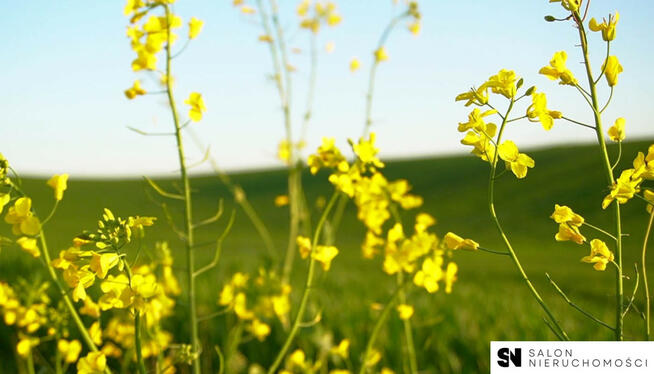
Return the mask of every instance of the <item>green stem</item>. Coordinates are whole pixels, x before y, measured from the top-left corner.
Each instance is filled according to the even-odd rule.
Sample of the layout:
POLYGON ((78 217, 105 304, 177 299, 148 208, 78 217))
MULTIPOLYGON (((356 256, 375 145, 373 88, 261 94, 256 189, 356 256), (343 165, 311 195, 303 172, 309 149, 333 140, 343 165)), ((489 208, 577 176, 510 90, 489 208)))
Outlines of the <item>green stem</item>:
POLYGON ((365 374, 367 368, 365 362, 373 350, 374 345, 383 325, 388 318, 389 314, 397 299, 407 283, 402 283, 404 284, 399 284, 390 299, 385 306, 380 315, 377 319, 374 326, 371 334, 366 345, 363 358, 363 362, 360 369, 359 374, 365 374))
POLYGON ((550 275, 546 273, 547 278, 555 289, 566 302, 572 307, 577 310, 588 318, 597 323, 613 331, 615 330, 614 328, 601 320, 597 318, 570 300, 569 298, 550 276, 550 275))
MULTIPOLYGON (((171 33, 170 28, 167 28, 166 59, 166 88, 168 100, 170 106, 175 129, 175 137, 178 151, 178 155, 180 167, 180 180, 183 186, 184 200, 184 218, 186 237, 187 271, 187 278, 189 287, 188 294, 188 313, 190 318, 191 340, 191 344, 193 351, 196 355, 192 362, 193 373, 200 374, 201 370, 199 357, 200 347, 197 319, 194 268, 194 254, 193 250, 194 242, 194 236, 192 218, 192 202, 190 180, 187 173, 186 161, 179 119, 175 101, 173 96, 171 66, 171 33)), ((168 5, 164 5, 166 17, 170 17, 170 10, 168 5)))
MULTIPOLYGON (((380 62, 375 58, 370 70, 369 77, 367 94, 366 95, 366 102, 365 119, 363 135, 364 139, 368 135, 372 122, 372 107, 375 85, 377 68, 380 62)), ((384 30, 377 44, 377 50, 384 46, 392 30, 399 22, 399 21, 408 16, 408 12, 405 12, 393 18, 384 30)))
MULTIPOLYGON (((68 295, 65 288, 58 278, 54 268, 51 266, 51 259, 47 245, 47 242, 43 230, 41 230, 39 236, 40 243, 42 248, 42 255, 44 264, 52 280, 56 285, 70 315, 88 349, 93 352, 98 352, 98 349, 85 326, 72 301, 68 295)), ((108 368, 105 369, 105 373, 110 374, 111 372, 108 368)))
MULTIPOLYGON (((418 373, 418 368, 413 335, 412 326, 410 319, 403 319, 403 324, 406 342, 407 346, 408 360, 410 371, 413 374, 418 373)), ((397 278, 398 288, 400 289, 399 294, 399 299, 400 303, 405 304, 407 299, 406 294, 402 286, 404 283, 403 277, 403 273, 400 271, 397 278)))
POLYGON ((328 215, 332 209, 340 194, 337 189, 332 196, 328 204, 324 210, 317 224, 313 237, 310 255, 309 256, 309 267, 304 289, 298 309, 297 313, 285 342, 275 359, 273 363, 268 370, 268 374, 272 374, 276 372, 292 343, 295 336, 299 330, 310 293, 314 286, 315 270, 316 262, 313 255, 328 215))
POLYGON ((26 359, 26 366, 28 374, 35 374, 35 372, 33 356, 32 352, 30 351, 27 356, 26 359))
POLYGON ((645 293, 645 326, 646 340, 650 341, 650 297, 647 276, 646 257, 646 253, 649 237, 654 220, 654 209, 652 209, 649 220, 643 243, 641 258, 642 274, 645 293))
POLYGON ((145 365, 144 360, 142 353, 142 349, 141 326, 141 321, 140 312, 135 309, 134 311, 135 315, 134 319, 135 335, 135 347, 137 359, 137 366, 140 374, 146 374, 147 372, 145 365))
MULTIPOLYGON (((588 51, 587 37, 583 23, 578 12, 574 12, 573 16, 576 22, 580 38, 586 72, 587 79, 590 89, 595 126, 596 133, 603 163, 606 179, 609 186, 614 185, 614 178, 610 161, 603 133, 602 126, 601 115, 599 107, 595 81, 593 77, 588 51)), ((623 296, 622 252, 622 234, 620 204, 614 203, 616 248, 615 260, 617 264, 616 275, 616 319, 615 336, 616 340, 623 340, 623 313, 624 309, 623 296)))
MULTIPOLYGON (((498 152, 495 151, 493 159, 491 163, 488 190, 488 207, 492 218, 513 262, 532 295, 547 315, 550 320, 564 338, 568 340, 567 335, 558 322, 547 305, 542 298, 539 293, 529 279, 520 262, 508 238, 503 229, 496 212, 494 200, 494 190, 496 169, 498 158, 498 152)), ((514 100, 512 99, 507 110, 502 122, 496 142, 496 144, 501 144, 502 135, 506 125, 508 116, 514 105, 514 100)))

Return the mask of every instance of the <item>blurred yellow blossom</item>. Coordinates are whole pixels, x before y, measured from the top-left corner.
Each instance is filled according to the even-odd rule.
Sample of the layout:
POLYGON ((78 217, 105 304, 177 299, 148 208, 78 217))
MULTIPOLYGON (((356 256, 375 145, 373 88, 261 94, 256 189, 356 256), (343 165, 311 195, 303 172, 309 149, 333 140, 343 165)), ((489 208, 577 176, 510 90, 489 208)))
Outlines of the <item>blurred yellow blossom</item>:
POLYGON ((189 39, 194 39, 198 36, 202 29, 204 24, 204 22, 194 17, 192 17, 189 22, 188 25, 189 29, 189 33, 188 35, 189 39))

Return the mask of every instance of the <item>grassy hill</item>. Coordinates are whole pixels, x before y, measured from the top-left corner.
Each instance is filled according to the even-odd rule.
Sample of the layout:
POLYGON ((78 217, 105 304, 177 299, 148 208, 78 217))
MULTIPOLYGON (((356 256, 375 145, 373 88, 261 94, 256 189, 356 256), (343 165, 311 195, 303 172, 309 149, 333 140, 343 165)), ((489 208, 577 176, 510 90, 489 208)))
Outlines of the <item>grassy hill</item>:
MULTIPOLYGON (((611 340, 612 332, 589 321, 567 305, 548 285, 544 272, 549 272, 568 294, 598 317, 612 324, 615 278, 612 271, 598 272, 579 260, 587 250, 569 242, 558 243, 553 239, 558 226, 549 218, 555 203, 568 205, 598 227, 612 228, 611 214, 601 210, 601 201, 607 190, 596 146, 570 146, 530 151, 537 164, 525 180, 517 180, 508 173, 498 180, 496 190, 498 213, 528 273, 574 340, 611 340)), ((417 309, 414 323, 420 363, 427 372, 488 372, 489 340, 553 339, 542 320, 543 314, 524 286, 508 257, 479 252, 458 253, 459 279, 451 295, 413 290, 410 296, 417 309)), ((311 310, 323 312, 321 325, 302 330, 298 344, 315 345, 314 339, 329 329, 336 340, 345 337, 352 339, 354 359, 362 351, 375 312, 370 309, 371 301, 385 302, 394 280, 382 273, 380 258, 372 261, 362 259, 359 247, 365 232, 350 203, 336 242, 341 252, 332 265, 332 270, 321 279, 311 310)), ((499 237, 489 217, 486 203, 487 165, 473 157, 460 156, 389 162, 385 172, 389 179, 406 178, 414 187, 414 192, 424 197, 423 210, 436 217, 438 234, 453 231, 476 240, 485 247, 503 250, 499 237)), ((65 248, 80 230, 93 228, 104 207, 110 208, 118 215, 149 215, 159 217, 159 222, 148 231, 148 243, 167 239, 175 252, 180 276, 185 265, 181 244, 170 231, 155 200, 143 180, 71 180, 64 201, 46 230, 52 252, 65 248)), ((218 268, 200 279, 201 313, 209 313, 217 308, 215 302, 223 280, 238 269, 253 270, 270 262, 261 240, 243 212, 236 208, 236 224, 224 244, 223 258, 218 268)), ((232 174, 234 181, 240 184, 270 230, 280 256, 287 245, 288 209, 274 207, 273 198, 286 190, 286 172, 282 170, 232 174)), ((222 198, 228 213, 234 208, 233 199, 216 176, 202 176, 193 179, 196 219, 211 217, 222 198)), ((624 263, 630 275, 633 262, 639 257, 647 216, 642 202, 632 200, 623 210, 626 230, 624 263)), ((9 280, 18 275, 31 279, 38 277, 40 265, 13 248, 4 248, 0 254, 0 280, 9 280)), ((34 198, 36 207, 41 212, 49 210, 52 199, 43 179, 23 180, 25 190, 34 198)), ((333 189, 322 173, 316 176, 304 175, 304 186, 311 205, 320 196, 328 197, 333 189)), ((247 355, 267 366, 277 349, 276 345, 250 342, 240 347, 247 355)), ((225 336, 225 320, 218 318, 202 326, 205 338, 219 343, 225 336)), ((391 348, 401 343, 401 324, 394 320, 380 341, 392 352, 400 352, 391 348)), ((627 168, 638 151, 645 151, 650 142, 631 142, 623 146, 624 159, 618 169, 627 168)), ((224 217, 219 223, 199 231, 197 242, 210 242, 223 231, 224 217)), ((628 337, 641 338, 639 317, 632 313, 628 327, 628 337)), ((294 284, 300 285, 307 267, 297 259, 294 269, 294 284)), ((10 352, 8 330, 0 330, 0 351, 10 352)), ((212 246, 198 249, 200 263, 212 257, 212 246)), ((393 354, 385 357, 387 365, 399 367, 401 359, 393 354)), ((184 324, 172 320, 170 327, 185 336, 184 324)), ((634 280, 625 280, 625 294, 631 294, 634 280)), ((174 189, 175 181, 162 180, 161 185, 174 189)), ((599 236, 585 228, 584 233, 591 239, 599 236)), ((173 213, 180 212, 181 206, 170 205, 173 213)), ((282 341, 280 333, 267 342, 282 341)), ((184 308, 179 308, 179 316, 183 320, 184 308)), ((618 153, 613 145, 610 154, 618 153)))

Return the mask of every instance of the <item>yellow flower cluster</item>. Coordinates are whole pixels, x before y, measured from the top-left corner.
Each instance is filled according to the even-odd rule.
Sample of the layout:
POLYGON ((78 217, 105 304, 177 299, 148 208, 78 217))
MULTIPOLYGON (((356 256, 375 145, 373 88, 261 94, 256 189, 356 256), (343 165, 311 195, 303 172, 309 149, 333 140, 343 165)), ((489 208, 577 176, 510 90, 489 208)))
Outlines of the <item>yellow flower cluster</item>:
MULTIPOLYGON (((182 27, 182 18, 172 13, 169 6, 175 0, 128 0, 124 12, 125 16, 130 16, 130 25, 127 30, 127 36, 130 40, 132 50, 136 53, 136 57, 132 62, 132 70, 136 72, 144 70, 157 72, 158 55, 166 48, 166 58, 170 59, 170 48, 177 39, 177 35, 172 30, 182 27), (148 15, 159 7, 164 10, 163 15, 148 15)), ((202 95, 193 91, 184 102, 190 106, 189 115, 190 120, 196 122, 201 120, 206 108, 202 95)), ((193 16, 188 23, 188 39, 191 40, 196 38, 202 30, 204 23, 193 16)), ((136 80, 131 87, 124 91, 125 96, 129 99, 148 93, 141 85, 140 81, 136 80)), ((160 73, 160 81, 167 88, 172 85, 172 78, 166 73, 160 73)))
POLYGON ((300 19, 300 27, 306 29, 310 30, 314 33, 318 33, 322 23, 332 27, 341 23, 342 17, 337 11, 337 7, 335 3, 331 1, 324 2, 320 1, 303 0, 297 7, 297 14, 300 19))
MULTIPOLYGON (((524 153, 520 153, 517 146, 513 141, 507 140, 498 145, 499 140, 495 140, 498 130, 497 124, 487 123, 485 117, 498 114, 494 108, 482 112, 479 108, 475 108, 469 113, 467 122, 458 123, 458 131, 466 134, 460 143, 473 147, 471 153, 492 164, 499 158, 504 161, 507 169, 511 170, 516 177, 520 179, 526 177, 528 169, 535 166, 534 160, 524 153)), ((522 86, 523 80, 518 78, 513 71, 502 69, 497 74, 492 76, 478 88, 474 88, 456 96, 455 101, 466 101, 465 106, 475 105, 480 107, 488 105, 489 95, 489 88, 492 93, 503 96, 513 102, 518 89, 522 86)), ((539 121, 547 131, 553 126, 553 119, 563 117, 559 111, 550 111, 546 106, 546 98, 544 94, 535 92, 535 87, 530 87, 525 95, 532 95, 532 103, 528 108, 525 116, 531 121, 539 121)), ((503 123, 507 123, 506 119, 502 117, 503 123)))
MULTIPOLYGON (((455 248, 441 248, 437 236, 428 229, 436 223, 433 217, 425 213, 416 214, 413 235, 405 235, 403 226, 399 221, 383 235, 385 224, 399 207, 406 210, 422 206, 422 197, 408 193, 412 189, 406 180, 388 181, 380 171, 384 166, 377 156, 379 151, 375 144, 375 134, 371 133, 368 140, 361 138, 358 143, 349 142, 357 158, 350 164, 334 144, 334 139, 325 138, 315 154, 309 156, 308 163, 313 175, 323 168, 333 169, 329 181, 340 191, 352 198, 358 210, 358 217, 368 229, 362 248, 362 253, 365 258, 372 258, 383 250, 383 271, 390 275, 404 273, 414 276, 414 283, 420 287, 425 287, 430 293, 439 290, 438 282, 443 281, 448 294, 456 277, 457 267, 454 262, 446 261, 447 251, 455 248)), ((321 246, 314 251, 315 258, 322 263, 325 269, 329 269, 329 264, 338 251, 335 247, 321 246)), ((302 256, 306 257, 311 251, 311 243, 307 237, 298 237, 298 244, 302 256)))
MULTIPOLYGON (((556 241, 572 241, 580 245, 585 244, 586 238, 580 232, 579 228, 585 223, 585 219, 567 206, 561 206, 555 203, 555 209, 550 217, 559 225, 559 230, 555 237, 556 241)), ((584 256, 581 260, 584 262, 593 264, 595 270, 602 271, 606 269, 606 265, 614 259, 614 255, 608 248, 604 242, 598 239, 594 239, 590 241, 590 255, 584 256)))
POLYGON ((289 320, 291 286, 281 281, 276 273, 262 268, 252 280, 248 274, 239 272, 235 273, 227 284, 225 284, 219 295, 218 304, 226 307, 233 312, 241 320, 249 322, 245 329, 261 342, 271 333, 270 321, 276 317, 284 326, 288 326, 289 320))
MULTIPOLYGON (((325 361, 329 355, 335 366, 341 366, 346 363, 349 357, 350 343, 350 339, 343 339, 337 344, 333 344, 331 336, 322 343, 325 354, 313 361, 307 357, 306 353, 301 349, 296 349, 286 357, 284 368, 278 372, 281 374, 303 374, 318 373, 327 367, 325 361)), ((352 371, 345 369, 331 369, 328 374, 350 374, 352 371)))
POLYGON ((331 265, 331 261, 337 256, 339 252, 337 248, 333 246, 317 245, 313 253, 311 250, 311 241, 308 237, 300 236, 297 239, 297 243, 300 254, 303 259, 306 259, 310 254, 317 261, 321 263, 324 271, 329 271, 331 265))
MULTIPOLYGON (((52 326, 52 322, 49 318, 56 318, 57 312, 49 307, 50 301, 46 291, 49 285, 45 284, 34 286, 24 282, 19 283, 20 289, 16 290, 6 283, 0 281, 0 313, 6 326, 15 326, 18 330, 18 342, 16 346, 16 350, 19 355, 23 357, 27 357, 33 349, 41 343, 41 339, 35 336, 42 327, 52 326)), ((48 335, 52 335, 57 331, 52 328, 48 328, 48 335)))
POLYGON ((611 191, 604 199, 602 203, 602 208, 606 209, 615 199, 618 203, 623 204, 633 198, 636 193, 640 192, 642 182, 646 180, 654 180, 654 143, 648 149, 647 155, 640 151, 633 162, 633 168, 624 170, 611 187, 611 191))

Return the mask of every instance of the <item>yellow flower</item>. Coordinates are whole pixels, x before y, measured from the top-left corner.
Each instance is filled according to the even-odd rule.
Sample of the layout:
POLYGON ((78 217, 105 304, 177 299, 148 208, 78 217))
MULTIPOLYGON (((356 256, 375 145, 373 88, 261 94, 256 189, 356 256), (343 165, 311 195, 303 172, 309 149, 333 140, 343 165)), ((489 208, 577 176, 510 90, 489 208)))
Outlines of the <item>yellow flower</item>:
POLYGON ((383 239, 375 235, 375 233, 369 230, 367 231, 365 239, 361 247, 362 251, 363 258, 369 259, 373 258, 379 251, 379 247, 385 243, 383 239))
POLYGON ((562 113, 558 111, 551 111, 547 109, 546 104, 547 106, 546 95, 543 93, 538 93, 534 92, 532 95, 532 104, 528 107, 527 112, 527 116, 529 120, 533 122, 540 121, 544 129, 549 131, 553 127, 554 119, 558 119, 562 117, 562 113))
POLYGON ((140 48, 137 52, 137 58, 132 61, 132 67, 133 71, 148 70, 156 70, 156 65, 157 59, 155 54, 149 52, 144 48, 140 48))
POLYGON ((627 169, 622 172, 619 178, 615 181, 609 194, 604 199, 602 203, 602 208, 605 209, 610 205, 613 200, 617 200, 619 204, 624 204, 633 197, 635 193, 639 192, 642 179, 638 176, 634 179, 636 169, 627 169))
POLYGON ((189 116, 191 120, 196 122, 201 120, 203 112, 206 112, 206 107, 201 94, 196 92, 192 92, 187 100, 183 102, 191 107, 189 111, 189 116))
POLYGON ((255 14, 256 12, 256 10, 249 6, 245 5, 241 7, 240 10, 243 14, 255 14))
POLYGON ((606 265, 610 262, 614 260, 614 256, 612 252, 608 249, 607 245, 602 241, 598 239, 594 239, 590 242, 591 248, 590 255, 583 257, 581 261, 588 263, 592 263, 595 270, 602 271, 606 270, 606 265))
POLYGON ((380 62, 387 61, 388 59, 388 55, 385 48, 384 46, 380 47, 376 50, 374 51, 374 55, 376 62, 380 62))
POLYGON ((302 236, 298 236, 296 240, 301 257, 304 259, 308 257, 311 251, 311 240, 307 237, 302 236))
POLYGON ((486 130, 480 133, 475 131, 469 131, 461 141, 462 144, 469 145, 474 147, 471 153, 481 158, 482 160, 490 162, 494 159, 496 149, 491 140, 496 135, 497 128, 495 124, 490 123, 486 125, 486 130))
POLYGON ((245 320, 249 320, 254 318, 254 312, 247 309, 247 302, 246 295, 242 292, 237 294, 234 300, 234 311, 239 318, 245 320))
POLYGON ((425 288, 430 294, 435 292, 440 288, 438 283, 443 277, 443 271, 441 267, 443 262, 442 257, 436 257, 436 259, 430 258, 425 259, 420 270, 415 275, 413 280, 415 285, 425 288))
POLYGON ((515 96, 517 90, 516 85, 517 76, 516 76, 514 71, 510 70, 502 69, 495 75, 489 77, 488 81, 483 84, 481 88, 490 88, 493 93, 502 95, 509 99, 515 96))
POLYGON ((278 146, 278 150, 277 155, 278 159, 287 163, 290 161, 291 154, 292 150, 291 147, 291 143, 287 140, 281 140, 278 146))
POLYGON ((579 8, 581 4, 581 0, 549 0, 550 3, 557 2, 561 2, 562 7, 569 11, 574 12, 578 11, 579 8))
POLYGON ((591 18, 589 23, 589 27, 593 32, 601 31, 603 40, 607 41, 611 41, 615 39, 616 29, 616 25, 619 19, 619 14, 620 13, 616 12, 615 16, 609 14, 608 23, 605 18, 602 23, 598 24, 595 18, 591 18))
POLYGON ((17 240, 17 244, 21 247, 21 249, 30 254, 35 258, 37 258, 41 255, 39 247, 38 247, 36 239, 32 238, 24 237, 22 237, 17 240))
POLYGON ((189 28, 189 33, 188 35, 189 39, 193 39, 197 37, 203 28, 204 22, 194 17, 192 17, 189 22, 188 24, 189 28))
POLYGON ((4 194, 0 193, 0 214, 2 213, 5 205, 8 204, 11 198, 12 197, 8 194, 4 194))
POLYGON ((262 34, 264 35, 260 35, 258 38, 259 41, 269 43, 271 43, 275 40, 268 34, 262 34))
POLYGON ((584 243, 586 239, 580 232, 578 227, 570 225, 566 223, 561 223, 559 226, 559 230, 555 237, 556 241, 572 241, 580 245, 584 243))
POLYGON ((326 246, 318 245, 312 257, 317 261, 321 263, 324 271, 328 271, 331 265, 331 261, 337 256, 339 252, 337 248, 333 246, 326 246))
POLYGON ((455 262, 450 262, 447 266, 445 274, 445 290, 446 294, 450 294, 452 291, 452 287, 457 278, 458 267, 455 262))
POLYGON ((30 198, 26 197, 21 197, 14 202, 14 206, 10 207, 5 217, 5 222, 13 225, 12 231, 15 235, 19 235, 23 234, 33 236, 37 235, 40 231, 41 227, 40 222, 33 214, 31 211, 31 206, 32 202, 30 198))
POLYGON ((372 131, 369 136, 369 140, 365 140, 362 138, 360 138, 358 144, 354 144, 353 147, 354 152, 358 157, 360 161, 367 165, 370 165, 377 168, 383 168, 384 164, 378 159, 377 154, 379 151, 379 149, 375 147, 376 134, 372 131))
POLYGON ((568 224, 573 226, 580 227, 584 222, 584 218, 578 214, 575 213, 572 209, 567 206, 561 206, 555 203, 555 209, 550 217, 558 224, 568 224))
POLYGON ((400 320, 406 320, 410 319, 413 315, 414 314, 414 310, 413 306, 406 304, 401 304, 396 307, 400 320))
POLYGON ((78 340, 68 341, 64 339, 60 339, 57 344, 57 348, 59 352, 63 355, 64 362, 68 363, 72 363, 76 362, 82 349, 82 345, 78 340))
POLYGON ((92 324, 88 330, 90 336, 93 341, 95 345, 101 345, 102 343, 102 330, 99 322, 97 321, 92 324))
POLYGON ((289 199, 288 195, 279 195, 275 197, 274 201, 274 205, 278 207, 282 207, 288 205, 289 203, 289 199))
POLYGON ((529 168, 533 168, 535 164, 534 160, 524 153, 519 153, 518 149, 514 142, 509 140, 501 144, 498 148, 499 157, 506 162, 507 168, 510 168, 517 178, 521 179, 525 177, 529 168))
POLYGON ((350 62, 349 67, 350 71, 353 72, 357 71, 360 67, 360 61, 356 58, 352 58, 350 62))
POLYGON ((369 351, 365 358, 364 362, 364 366, 367 367, 372 367, 376 365, 381 359, 381 354, 378 350, 374 349, 370 350, 372 351, 369 351))
POLYGON ((338 345, 331 348, 330 351, 331 353, 341 357, 341 358, 346 359, 349 357, 350 340, 348 339, 343 339, 338 345))
POLYGON ((53 188, 56 200, 59 201, 63 199, 64 192, 67 188, 67 183, 69 175, 67 174, 63 174, 61 175, 54 175, 48 180, 47 185, 53 188))
POLYGON ((566 66, 567 55, 565 51, 559 51, 561 52, 556 52, 550 61, 550 65, 544 67, 539 70, 539 73, 545 75, 551 80, 560 80, 560 84, 575 85, 577 84, 577 81, 573 74, 566 66))
POLYGON ((298 368, 304 368, 305 364, 306 356, 304 352, 300 349, 297 349, 293 352, 292 352, 288 359, 290 364, 291 368, 297 367, 298 368))
POLYGON ((608 134, 611 140, 615 142, 622 142, 625 138, 625 122, 626 122, 624 118, 621 117, 616 119, 613 126, 608 129, 608 134))
MULTIPOLYGON (((468 122, 462 122, 458 124, 458 132, 464 132, 469 130, 473 130, 478 133, 485 133, 492 137, 487 131, 490 126, 496 126, 490 123, 486 124, 483 118, 497 113, 497 110, 489 110, 482 112, 477 108, 474 108, 472 112, 469 113, 468 118, 468 122)), ((495 132, 491 130, 492 134, 495 132)))
POLYGON ((421 23, 418 21, 413 21, 415 22, 411 22, 408 26, 408 30, 414 35, 418 35, 420 33, 421 27, 421 23))
POLYGON ((487 86, 482 86, 477 89, 472 89, 466 92, 460 94, 456 96, 455 101, 467 100, 467 102, 463 105, 467 107, 472 104, 479 105, 477 106, 482 106, 488 103, 488 97, 487 86))
POLYGON ((264 341, 266 337, 270 334, 271 328, 266 324, 255 318, 248 327, 248 330, 260 341, 264 341))
POLYGON ((384 367, 384 369, 383 367, 380 374, 395 374, 395 373, 392 369, 384 367))
POLYGON ((93 301, 90 297, 88 297, 84 299, 84 304, 79 310, 80 313, 94 318, 100 318, 100 308, 98 304, 93 301))
POLYGON ((478 243, 470 239, 464 239, 457 235, 451 232, 448 232, 443 239, 446 247, 452 250, 458 250, 460 249, 474 251, 478 249, 479 245, 478 243))
POLYGON ((144 95, 147 93, 141 86, 141 84, 139 80, 135 80, 132 87, 124 91, 125 96, 130 100, 134 98, 139 95, 144 95))
POLYGON ((103 353, 99 352, 90 352, 88 355, 80 359, 77 363, 77 374, 102 374, 107 367, 106 362, 106 357, 103 353))
POLYGON ((618 77, 619 73, 623 72, 623 69, 617 57, 612 55, 613 56, 608 56, 607 61, 603 64, 602 68, 608 84, 611 87, 615 86, 618 82, 618 77))
POLYGON ((106 277, 108 271, 119 263, 120 259, 117 253, 106 253, 100 254, 94 253, 90 262, 90 270, 94 272, 98 278, 103 279, 106 277))
POLYGON ((35 338, 28 337, 24 337, 19 340, 19 341, 16 347, 16 352, 22 357, 27 357, 30 353, 31 352, 33 347, 37 346, 39 344, 39 340, 35 338))

